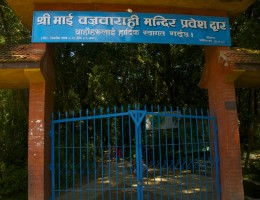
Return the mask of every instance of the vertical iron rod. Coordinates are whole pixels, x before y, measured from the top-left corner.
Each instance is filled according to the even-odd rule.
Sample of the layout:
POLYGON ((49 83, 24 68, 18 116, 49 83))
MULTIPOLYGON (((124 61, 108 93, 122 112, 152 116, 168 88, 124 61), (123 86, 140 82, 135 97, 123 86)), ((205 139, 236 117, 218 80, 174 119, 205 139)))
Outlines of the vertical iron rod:
MULTIPOLYGON (((156 170, 155 155, 155 133, 154 135, 155 129, 154 131, 155 127, 154 128, 155 124, 154 120, 155 116, 152 116, 152 123, 151 121, 152 127, 152 139, 153 155, 153 173, 154 185, 153 183, 154 189, 154 196, 155 200, 156 200, 156 192, 157 194, 156 189, 156 170)), ((153 112, 153 105, 151 108, 151 112, 153 112)))
MULTIPOLYGON (((157 116, 158 122, 158 138, 159 154, 159 166, 160 170, 159 168, 160 174, 160 196, 162 200, 162 151, 161 147, 162 149, 161 144, 161 129, 160 122, 161 124, 161 119, 160 115, 157 116)), ((160 113, 160 108, 158 104, 157 108, 157 112, 160 113)))
MULTIPOLYGON (((169 183, 170 182, 169 175, 169 167, 168 152, 168 129, 166 129, 165 132, 165 148, 166 164, 166 172, 167 188, 167 196, 168 200, 170 199, 169 183)), ((167 122, 167 118, 171 118, 171 117, 166 115, 167 113, 166 106, 164 107, 165 117, 165 122, 167 122)), ((169 126, 172 126, 172 122, 173 121, 169 122, 169 126)))
MULTIPOLYGON (((203 153, 203 157, 204 161, 203 159, 204 169, 204 185, 206 182, 206 199, 208 199, 208 184, 206 180, 207 178, 207 167, 206 152, 205 137, 205 127, 204 120, 203 117, 201 121, 202 123, 202 137, 203 149, 202 147, 203 153)), ((201 108, 201 116, 203 116, 203 111, 201 108)))
POLYGON ((189 116, 190 130, 190 138, 191 152, 191 156, 192 172, 192 178, 193 194, 193 198, 196 199, 196 194, 195 185, 196 187, 195 180, 195 173, 194 158, 194 152, 193 143, 194 145, 193 140, 193 129, 192 116, 192 112, 190 108, 189 110, 189 114, 190 118, 189 116))
MULTIPOLYGON (((210 175, 211 179, 212 193, 211 198, 214 199, 214 191, 213 176, 213 166, 212 151, 211 136, 211 119, 209 115, 209 111, 207 109, 207 113, 208 119, 207 117, 208 126, 207 124, 208 129, 207 134, 208 132, 207 136, 209 148, 209 152, 210 168, 210 175)), ((213 133, 214 135, 214 130, 213 133)))
MULTIPOLYGON (((118 180, 118 170, 119 156, 118 158, 119 154, 118 156, 119 151, 118 142, 117 127, 117 120, 115 116, 114 119, 114 128, 115 142, 116 156, 115 154, 116 164, 116 199, 118 200, 118 185, 119 187, 118 180)), ((114 113, 116 113, 116 106, 114 106, 114 113)))
MULTIPOLYGON (((108 172, 109 188, 109 200, 113 199, 112 198, 111 193, 111 142, 110 138, 111 140, 110 127, 110 118, 108 118, 107 128, 108 134, 108 159, 109 163, 108 161, 108 172)), ((109 106, 107 109, 107 110, 108 115, 110 111, 109 110, 109 106)))
MULTIPOLYGON (((55 130, 54 132, 55 128, 54 125, 56 125, 52 122, 52 126, 50 134, 51 138, 51 156, 52 154, 51 159, 51 165, 52 181, 52 199, 54 200, 55 198, 55 130)), ((52 116, 52 120, 53 122, 54 117, 53 113, 52 116)))
MULTIPOLYGON (((171 134, 172 150, 172 161, 173 175, 173 179, 174 195, 174 200, 176 200, 177 195, 176 194, 176 180, 175 165, 175 139, 174 128, 173 126, 171 130, 171 134)), ((172 106, 171 105, 170 110, 172 114, 173 112, 172 106)), ((177 119, 178 118, 178 114, 176 111, 177 115, 177 119)), ((175 123, 175 119, 174 121, 173 119, 173 123, 175 123)), ((174 117, 172 118, 174 119, 174 117)))
MULTIPOLYGON (((182 183, 183 185, 182 180, 182 164, 181 149, 181 137, 180 122, 180 117, 181 117, 179 114, 178 121, 178 153, 179 163, 180 169, 179 167, 180 174, 179 172, 180 176, 179 175, 180 179, 180 197, 182 200, 183 195, 182 197, 182 183)), ((177 113, 179 113, 179 108, 177 108, 177 113)))
MULTIPOLYGON (((75 136, 75 124, 73 120, 72 122, 72 146, 71 144, 72 150, 72 196, 74 200, 75 198, 75 140, 74 142, 75 136)), ((72 118, 74 118, 74 112, 72 112, 72 118)))
MULTIPOLYGON (((200 151, 200 145, 201 147, 200 143, 199 126, 198 118, 199 119, 197 108, 195 112, 196 118, 196 128, 197 142, 198 162, 199 183, 199 188, 203 188, 202 187, 201 178, 201 172, 200 168, 201 168, 200 151)), ((200 189, 200 199, 202 199, 202 190, 200 189)))
MULTIPOLYGON (((80 125, 79 130, 79 149, 80 153, 79 151, 80 155, 79 155, 80 157, 80 167, 79 171, 80 181, 80 200, 82 200, 83 196, 82 191, 82 123, 83 122, 79 121, 79 127, 80 125)), ((79 113, 80 119, 82 115, 82 113, 81 109, 79 113)))
POLYGON ((215 168, 216 172, 216 184, 217 196, 217 200, 220 200, 221 189, 220 184, 219 166, 219 160, 218 143, 218 138, 217 133, 218 133, 216 121, 216 120, 215 116, 213 119, 213 123, 214 137, 214 150, 215 156, 216 170, 215 168))
MULTIPOLYGON (((88 200, 90 200, 90 171, 89 164, 90 166, 89 153, 89 120, 87 119, 86 122, 86 141, 87 139, 86 144, 87 158, 86 163, 87 161, 86 165, 87 163, 87 179, 88 195, 88 200)), ((89 112, 87 109, 86 114, 87 118, 88 117, 89 112)))
MULTIPOLYGON (((94 152, 94 199, 96 199, 97 195, 96 196, 97 188, 97 162, 96 158, 97 160, 96 155, 96 118, 92 119, 94 120, 94 128, 93 126, 94 130, 93 129, 94 133, 94 141, 93 145, 95 146, 93 146, 94 152)), ((96 111, 94 107, 93 114, 94 117, 96 115, 96 111)))
MULTIPOLYGON (((66 148, 65 146, 66 150, 66 159, 65 163, 66 167, 65 165, 66 169, 66 200, 68 200, 68 121, 66 121, 66 134, 65 138, 66 142, 66 148)), ((66 119, 68 119, 68 114, 66 111, 66 119)))
MULTIPOLYGON (((186 176, 186 189, 188 192, 189 188, 189 181, 188 177, 189 173, 188 175, 189 170, 188 155, 189 152, 188 151, 187 144, 188 146, 187 141, 187 133, 186 120, 187 120, 185 116, 184 119, 184 143, 185 151, 184 149, 185 153, 185 160, 186 176)), ((186 109, 183 109, 183 113, 186 117, 186 109)))
MULTIPOLYGON (((125 151, 124 132, 125 134, 124 127, 124 116, 122 116, 121 119, 121 131, 122 129, 121 134, 122 138, 121 142, 122 156, 122 167, 123 165, 122 169, 123 179, 123 183, 124 189, 123 187, 124 195, 124 199, 126 199, 126 174, 127 176, 126 172, 125 159, 125 151)), ((121 113, 125 112, 124 111, 124 109, 122 105, 121 107, 121 113)))
POLYGON ((102 188, 102 200, 104 200, 104 180, 105 182, 104 177, 104 155, 103 151, 104 153, 103 137, 103 128, 102 107, 100 109, 100 116, 101 114, 100 121, 100 148, 99 148, 101 152, 101 166, 102 170, 101 174, 102 188))
MULTIPOLYGON (((143 128, 145 128, 144 133, 145 131, 145 161, 146 161, 145 163, 146 167, 145 165, 146 169, 146 193, 147 199, 150 199, 149 186, 148 182, 149 178, 148 171, 149 165, 149 161, 148 154, 150 146, 149 147, 148 140, 148 136, 146 126, 143 128)), ((145 105, 144 109, 145 111, 147 110, 146 105, 145 105)), ((144 119, 145 121, 146 124, 146 118, 144 119)))
POLYGON ((141 174, 142 172, 140 170, 141 161, 140 160, 140 156, 141 156, 139 152, 140 152, 139 149, 139 144, 140 146, 139 139, 139 128, 135 123, 135 128, 136 144, 136 165, 137 181, 137 186, 138 200, 140 200, 140 194, 141 190, 139 182, 141 178, 141 174))
MULTIPOLYGON (((129 142, 129 149, 130 165, 130 188, 131 186, 130 192, 131 200, 132 200, 133 196, 133 168, 134 166, 132 156, 133 155, 132 150, 132 137, 131 130, 132 132, 131 127, 131 118, 129 114, 128 116, 128 126, 129 142)), ((130 105, 128 105, 128 113, 130 110, 130 105)))
MULTIPOLYGON (((60 131, 61 127, 60 125, 60 121, 58 124, 58 188, 59 190, 58 195, 58 199, 60 200, 61 192, 61 152, 60 154, 61 149, 60 142, 61 142, 60 133, 61 135, 60 131)), ((60 111, 58 114, 58 119, 60 119, 60 111)), ((56 123, 53 123, 53 127, 54 125, 56 123)))

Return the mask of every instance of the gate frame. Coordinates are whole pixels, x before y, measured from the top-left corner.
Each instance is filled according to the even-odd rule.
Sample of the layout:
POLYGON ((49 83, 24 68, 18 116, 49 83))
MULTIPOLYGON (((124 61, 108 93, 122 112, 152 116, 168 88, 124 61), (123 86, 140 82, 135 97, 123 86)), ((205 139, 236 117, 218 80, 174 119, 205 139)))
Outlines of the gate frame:
MULTIPOLYGON (((177 111, 173 111, 171 106, 168 112, 165 107, 161 112, 158 106, 158 111, 153 111, 153 105, 150 112, 149 110, 148 112, 145 105, 144 110, 140 109, 140 106, 134 106, 135 110, 131 110, 128 104, 128 110, 125 112, 122 106, 118 113, 114 106, 114 113, 102 113, 102 107, 100 110, 100 114, 97 114, 94 108, 94 115, 89 115, 89 110, 86 111, 86 116, 82 116, 82 111, 79 112, 79 117, 74 117, 74 112, 72 112, 71 118, 66 111, 65 117, 61 119, 61 113, 58 113, 58 118, 54 119, 54 114, 52 114, 52 127, 50 132, 51 144, 51 160, 50 169, 52 174, 51 178, 52 182, 52 188, 51 199, 55 199, 56 195, 56 191, 61 191, 55 189, 56 177, 55 149, 60 149, 60 130, 55 131, 55 127, 60 129, 60 123, 66 123, 65 133, 66 133, 65 142, 67 146, 67 123, 72 123, 73 128, 72 137, 74 139, 74 133, 80 134, 80 139, 82 134, 80 127, 79 132, 74 132, 74 122, 86 121, 88 125, 88 120, 94 120, 94 125, 97 120, 107 119, 109 122, 112 117, 115 121, 119 117, 127 116, 132 119, 134 124, 135 145, 135 152, 140 152, 135 154, 136 156, 136 160, 133 164, 135 163, 137 187, 137 199, 142 200, 143 198, 143 173, 142 157, 143 153, 141 137, 142 131, 140 126, 142 122, 147 123, 145 116, 150 115, 160 117, 167 116, 178 119, 178 145, 185 145, 186 159, 186 163, 187 163, 187 148, 186 144, 194 144, 192 143, 186 143, 186 135, 184 143, 180 143, 179 127, 180 125, 179 119, 183 119, 184 135, 186 132, 186 120, 196 119, 196 126, 190 126, 196 128, 195 135, 198 141, 198 126, 201 122, 202 127, 203 147, 208 142, 210 146, 210 168, 212 181, 211 181, 213 189, 213 199, 219 200, 221 193, 219 175, 219 171, 218 134, 217 130, 218 130, 215 116, 211 116, 208 111, 206 116, 201 109, 201 115, 199 115, 196 108, 194 116, 192 112, 186 113, 186 109, 182 109, 183 113, 177 108, 177 111), (205 135, 208 136, 210 140, 204 141, 205 127, 203 120, 207 120, 208 129, 209 133, 205 135), (55 145, 55 135, 58 134, 58 145, 55 145), (199 124, 198 120, 202 120, 199 124)), ((80 166, 80 181, 83 178, 81 174, 82 170, 80 166)), ((67 176, 66 174, 66 196, 67 194, 67 176)), ((182 170, 183 165, 180 163, 180 170, 182 170)), ((73 155, 73 166, 75 165, 74 160, 74 152, 73 155)), ((195 141, 195 146, 200 144, 197 140, 197 144, 195 141)), ((206 161, 205 152, 204 153, 204 162, 206 161)), ((191 163, 188 165, 186 164, 186 171, 191 163)), ((192 165, 193 161, 193 149, 192 152, 192 165)), ((81 141, 79 147, 81 153, 81 141)), ((206 191, 206 197, 208 197, 208 191, 206 191)), ((160 127, 160 121, 159 124, 154 124, 160 127)), ((199 176, 201 175, 199 166, 199 176)), ((74 192, 74 190, 69 190, 69 192, 74 192)), ((72 147, 75 148, 73 141, 72 147)), ((192 130, 190 134, 194 134, 192 130)), ((74 174, 73 176, 73 184, 74 182, 74 174)), ((66 167, 68 164, 66 160, 66 167)), ((174 164, 173 167, 178 166, 174 164)), ((60 166, 61 162, 57 165, 60 166)), ((81 156, 80 159, 80 164, 81 163, 81 156)), ((94 132, 95 134, 95 127, 94 132)))

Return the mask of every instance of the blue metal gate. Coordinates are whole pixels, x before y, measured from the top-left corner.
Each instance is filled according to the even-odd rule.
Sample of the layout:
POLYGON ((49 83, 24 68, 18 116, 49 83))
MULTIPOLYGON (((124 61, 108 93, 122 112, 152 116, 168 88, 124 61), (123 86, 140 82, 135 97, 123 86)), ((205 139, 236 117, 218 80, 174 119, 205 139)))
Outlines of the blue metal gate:
POLYGON ((51 132, 52 160, 51 166, 52 176, 52 199, 107 199, 111 200, 118 199, 175 199, 219 199, 220 193, 218 167, 217 130, 215 118, 210 116, 207 111, 178 109, 154 107, 141 109, 136 106, 132 110, 130 106, 126 109, 121 109, 106 110, 102 109, 77 113, 71 113, 70 118, 67 112, 64 117, 59 113, 57 119, 53 119, 51 132))

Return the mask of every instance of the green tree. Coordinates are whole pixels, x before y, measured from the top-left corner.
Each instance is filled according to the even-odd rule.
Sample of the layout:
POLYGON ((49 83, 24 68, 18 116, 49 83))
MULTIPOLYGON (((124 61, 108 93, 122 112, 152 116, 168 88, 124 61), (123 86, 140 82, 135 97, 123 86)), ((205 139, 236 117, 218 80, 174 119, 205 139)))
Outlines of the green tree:
MULTIPOLYGON (((8 90, 0 90, 0 166, 0 198, 7 199, 15 194, 19 194, 20 199, 26 198, 27 190, 27 140, 28 108, 28 90, 8 90)), ((5 0, 0 0, 0 45, 7 45, 21 43, 29 43, 30 39, 30 33, 23 26, 20 21, 8 6, 5 0)))
POLYGON ((30 41, 30 32, 25 28, 21 22, 10 8, 5 0, 0 0, 0 44, 10 44, 25 43, 29 43, 30 41))
POLYGON ((258 0, 253 4, 243 13, 237 18, 234 21, 231 25, 231 31, 233 44, 231 45, 238 47, 253 49, 260 50, 260 33, 259 35, 260 29, 260 1, 258 0))
MULTIPOLYGON (((251 151, 259 150, 260 138, 260 131, 259 127, 260 123, 260 115, 259 111, 260 103, 259 101, 260 97, 260 90, 256 88, 241 88, 236 90, 238 102, 238 110, 240 125, 240 132, 241 144, 243 152, 246 152, 245 165, 245 169, 247 169, 250 161, 249 158, 251 151)), ((258 0, 253 4, 232 23, 231 30, 232 35, 233 45, 242 48, 247 48, 252 50, 260 50, 260 1, 258 0)))
POLYGON ((27 105, 23 105, 23 99, 27 99, 29 96, 22 96, 27 93, 27 91, 15 90, 0 90, 0 100, 1 98, 0 107, 0 165, 0 196, 6 197, 14 193, 25 192, 26 194, 27 188, 27 123, 28 125, 27 116, 28 112, 27 109, 27 105))
POLYGON ((56 106, 57 110, 69 110, 73 108, 80 109, 92 108, 98 106, 121 105, 138 103, 151 105, 152 104, 158 104, 180 106, 205 107, 207 104, 207 99, 206 92, 198 88, 198 84, 204 61, 203 50, 200 46, 163 45, 141 44, 59 44, 56 49, 56 66, 57 88, 55 95, 56 97, 56 106))

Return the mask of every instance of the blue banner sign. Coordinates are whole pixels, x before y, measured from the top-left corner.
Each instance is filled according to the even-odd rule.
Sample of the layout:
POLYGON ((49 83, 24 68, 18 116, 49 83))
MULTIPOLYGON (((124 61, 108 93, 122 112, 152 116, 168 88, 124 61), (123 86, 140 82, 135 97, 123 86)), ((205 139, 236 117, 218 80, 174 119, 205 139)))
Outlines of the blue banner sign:
POLYGON ((68 11, 36 11, 34 14, 33 19, 32 42, 39 43, 75 42, 103 42, 126 43, 150 43, 173 44, 188 44, 199 45, 222 46, 231 46, 230 35, 229 18, 221 17, 187 15, 163 14, 140 13, 118 12, 90 12, 68 11))

